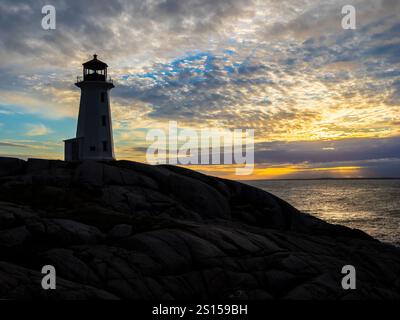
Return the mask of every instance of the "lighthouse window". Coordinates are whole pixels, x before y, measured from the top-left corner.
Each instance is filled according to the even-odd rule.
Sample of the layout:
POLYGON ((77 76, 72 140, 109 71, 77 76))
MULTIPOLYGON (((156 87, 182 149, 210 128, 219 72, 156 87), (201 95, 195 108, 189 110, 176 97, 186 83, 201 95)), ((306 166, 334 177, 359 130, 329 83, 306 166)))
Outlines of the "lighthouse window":
POLYGON ((105 92, 101 92, 101 102, 105 102, 105 92))
POLYGON ((106 125, 106 117, 104 114, 101 119, 102 123, 102 126, 105 127, 106 125))
POLYGON ((107 141, 103 141, 103 151, 106 152, 108 151, 108 145, 107 141))

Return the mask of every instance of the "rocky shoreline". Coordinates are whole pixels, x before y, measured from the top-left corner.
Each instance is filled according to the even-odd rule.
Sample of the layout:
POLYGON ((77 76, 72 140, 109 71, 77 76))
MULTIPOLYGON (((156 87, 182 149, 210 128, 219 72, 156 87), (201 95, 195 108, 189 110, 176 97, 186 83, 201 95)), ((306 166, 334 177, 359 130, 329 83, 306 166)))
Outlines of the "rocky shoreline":
POLYGON ((183 168, 171 166, 154 166, 128 161, 99 162, 87 161, 76 163, 35 159, 26 161, 10 158, 0 158, 0 299, 176 299, 180 300, 295 299, 400 299, 400 249, 378 242, 361 231, 330 224, 300 212, 284 201, 262 190, 237 182, 211 177, 183 168), (43 290, 40 284, 43 276, 40 271, 43 265, 53 265, 57 271, 57 290, 43 290), (341 268, 347 264, 354 265, 357 271, 357 290, 343 290, 341 268))

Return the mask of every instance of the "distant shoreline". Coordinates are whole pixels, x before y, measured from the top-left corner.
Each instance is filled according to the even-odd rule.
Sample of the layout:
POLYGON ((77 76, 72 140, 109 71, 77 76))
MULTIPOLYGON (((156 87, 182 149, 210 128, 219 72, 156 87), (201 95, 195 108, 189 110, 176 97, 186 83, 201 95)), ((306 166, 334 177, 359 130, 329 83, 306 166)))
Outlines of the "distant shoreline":
POLYGON ((392 177, 394 178, 386 177, 374 177, 370 178, 290 178, 270 179, 264 179, 244 180, 238 180, 241 182, 247 182, 266 181, 311 181, 332 180, 400 180, 400 177, 392 177))

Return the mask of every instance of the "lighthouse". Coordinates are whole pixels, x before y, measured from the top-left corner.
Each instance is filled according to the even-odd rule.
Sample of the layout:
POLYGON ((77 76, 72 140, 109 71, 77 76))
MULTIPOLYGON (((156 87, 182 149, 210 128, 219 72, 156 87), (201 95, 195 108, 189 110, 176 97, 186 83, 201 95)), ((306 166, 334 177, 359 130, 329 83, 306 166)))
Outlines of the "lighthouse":
POLYGON ((83 76, 77 78, 75 85, 81 89, 81 93, 76 138, 65 140, 65 161, 79 161, 88 159, 99 160, 115 160, 114 151, 111 113, 110 104, 110 91, 114 86, 112 80, 107 77, 107 71, 108 65, 98 59, 96 53, 91 61, 83 63, 83 76))

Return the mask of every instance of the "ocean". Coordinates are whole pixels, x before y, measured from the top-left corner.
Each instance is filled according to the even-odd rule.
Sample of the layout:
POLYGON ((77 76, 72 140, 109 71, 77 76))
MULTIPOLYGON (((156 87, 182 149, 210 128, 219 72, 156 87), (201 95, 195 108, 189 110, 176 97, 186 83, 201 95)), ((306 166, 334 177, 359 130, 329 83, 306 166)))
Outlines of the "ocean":
POLYGON ((400 180, 368 179, 345 179, 341 180, 266 180, 250 181, 246 183, 269 192, 288 202, 299 210, 313 215, 328 222, 359 229, 384 242, 400 246, 400 180))

